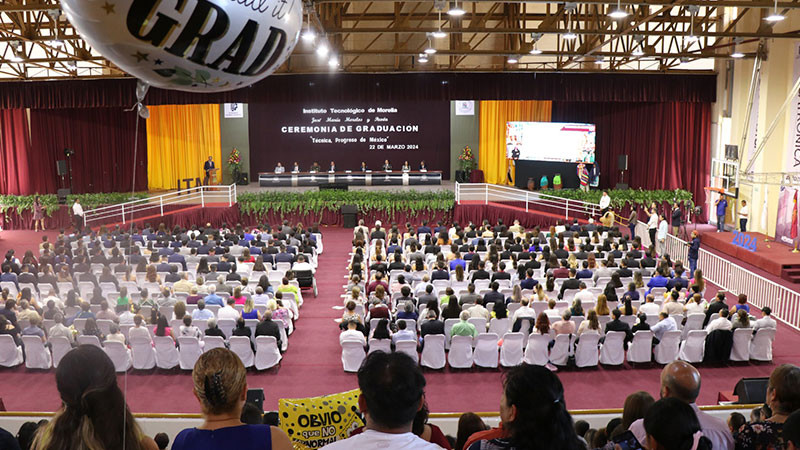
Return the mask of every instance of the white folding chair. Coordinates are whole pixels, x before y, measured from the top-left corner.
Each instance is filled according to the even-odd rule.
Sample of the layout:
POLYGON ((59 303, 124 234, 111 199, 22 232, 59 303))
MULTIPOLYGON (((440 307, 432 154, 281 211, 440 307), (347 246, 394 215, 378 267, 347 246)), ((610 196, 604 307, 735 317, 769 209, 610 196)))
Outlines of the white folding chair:
POLYGON ((140 336, 135 336, 130 339, 130 343, 133 363, 133 368, 139 370, 148 370, 154 368, 156 364, 156 351, 151 341, 150 340, 140 336))
POLYGON ((498 336, 502 336, 508 332, 510 325, 509 326, 510 318, 504 318, 500 319, 496 318, 492 318, 489 323, 489 328, 488 332, 497 334, 498 336))
POLYGON ((66 353, 70 351, 72 347, 67 337, 61 336, 55 336, 50 338, 48 342, 51 344, 52 356, 52 363, 54 368, 57 368, 60 361, 66 353))
POLYGON ((624 348, 624 340, 626 336, 626 333, 621 331, 609 331, 605 336, 603 344, 601 344, 600 351, 599 361, 601 364, 618 366, 623 364, 625 355, 624 348))
POLYGON ((687 338, 680 343, 679 352, 679 359, 691 363, 699 363, 703 360, 705 341, 707 334, 706 330, 692 330, 687 334, 687 338))
POLYGON ((46 369, 44 370, 51 369, 52 357, 39 336, 27 335, 23 335, 22 339, 25 352, 25 366, 29 369, 46 369))
POLYGON ((551 341, 551 337, 547 335, 532 334, 530 335, 524 352, 523 361, 528 364, 543 366, 547 364, 549 360, 548 350, 549 342, 551 341))
POLYGON ((237 354, 246 368, 254 366, 254 354, 251 345, 250 338, 243 336, 231 336, 229 342, 230 350, 237 354))
POLYGON ((193 370, 195 364, 203 352, 201 342, 194 336, 183 336, 178 337, 179 351, 179 365, 182 370, 193 370))
POLYGON ((223 332, 225 336, 229 337, 232 336, 232 332, 236 325, 236 321, 233 319, 218 319, 217 324, 218 328, 223 332))
POLYGON ((473 360, 476 366, 487 368, 497 368, 498 364, 498 343, 499 339, 497 334, 484 332, 479 334, 475 340, 475 347, 473 353, 473 360))
POLYGON ((225 348, 225 342, 223 338, 219 336, 204 336, 203 343, 204 341, 203 352, 206 352, 212 349, 217 348, 225 348))
POLYGON ((387 339, 378 339, 371 338, 369 341, 369 352, 370 354, 376 351, 382 351, 386 353, 391 353, 391 340, 387 339))
POLYGON ((682 340, 686 340, 689 332, 695 330, 699 330, 703 328, 703 323, 705 319, 705 314, 701 313, 696 313, 694 314, 689 314, 687 317, 686 322, 682 330, 682 340))
POLYGON ((279 364, 282 358, 281 354, 277 346, 277 341, 274 336, 258 336, 256 339, 256 343, 255 366, 257 370, 263 370, 271 368, 279 364))
POLYGON ((419 362, 419 355, 417 352, 417 340, 400 340, 395 345, 395 351, 404 353, 410 356, 415 362, 415 363, 419 362))
POLYGON ((342 349, 342 361, 344 372, 357 372, 366 356, 366 353, 362 344, 356 341, 345 341, 341 343, 342 349))
POLYGON ((445 338, 445 349, 449 349, 451 345, 451 331, 453 326, 459 322, 459 319, 446 319, 444 324, 445 338))
POLYGON ((772 347, 776 332, 776 329, 772 328, 762 328, 757 331, 750 344, 750 359, 758 361, 772 361, 773 354, 772 353, 772 347))
MULTIPOLYGON (((472 318, 468 319, 468 322, 474 325, 478 333, 485 333, 487 329, 487 326, 486 319, 482 317, 475 317, 477 318, 472 318)), ((498 334, 499 337, 502 334, 498 334)))
POLYGON ((444 367, 446 362, 445 351, 445 336, 440 334, 433 335, 429 334, 424 337, 424 344, 421 356, 421 365, 432 369, 440 369, 444 367))
POLYGON ((566 366, 571 350, 572 345, 574 342, 574 335, 560 334, 555 337, 555 343, 550 351, 549 359, 552 364, 559 366, 566 366))
POLYGON ((674 331, 669 331, 665 332, 661 340, 653 349, 654 357, 655 361, 660 364, 667 364, 678 359, 679 353, 679 347, 681 332, 676 330, 674 331))
POLYGON ((575 360, 576 366, 581 368, 594 366, 595 368, 598 364, 598 346, 600 337, 600 333, 588 332, 584 332, 578 341, 575 353, 575 360))
POLYGON ((166 369, 170 369, 179 365, 180 361, 179 353, 172 338, 168 336, 157 336, 152 339, 155 345, 156 355, 156 364, 159 368, 166 369))
POLYGON ((730 356, 731 361, 747 362, 750 358, 750 344, 753 336, 753 332, 752 328, 738 328, 733 331, 733 344, 730 356))
POLYGON ((468 336, 453 336, 448 358, 450 367, 453 368, 471 368, 473 364, 473 352, 472 345, 473 339, 468 336))
POLYGON ((653 335, 652 331, 646 330, 636 331, 627 353, 627 361, 630 363, 646 363, 651 361, 652 357, 652 345, 653 335))
POLYGON ((523 339, 524 337, 522 333, 505 333, 503 336, 503 342, 500 349, 500 364, 504 367, 513 367, 519 365, 523 362, 523 339))
POLYGON ((116 341, 106 341, 103 349, 113 363, 116 371, 122 373, 126 372, 130 369, 132 364, 131 357, 131 352, 123 343, 116 341))
POLYGON ((93 335, 83 335, 78 337, 78 345, 92 345, 102 349, 102 346, 98 337, 93 335))

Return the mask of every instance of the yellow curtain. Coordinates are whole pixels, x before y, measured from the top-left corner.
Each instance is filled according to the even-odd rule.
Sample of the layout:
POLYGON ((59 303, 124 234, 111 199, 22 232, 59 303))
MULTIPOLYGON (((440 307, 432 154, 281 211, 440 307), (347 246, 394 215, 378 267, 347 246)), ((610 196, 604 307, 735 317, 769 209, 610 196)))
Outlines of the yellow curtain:
POLYGON ((524 121, 547 122, 551 121, 551 101, 480 101, 480 121, 479 158, 478 168, 483 171, 486 183, 497 184, 508 184, 507 176, 508 164, 505 145, 506 123, 510 121, 524 121))
POLYGON ((218 173, 218 179, 222 178, 222 171, 227 169, 221 158, 220 119, 220 110, 219 105, 203 104, 205 105, 175 105, 149 106, 150 116, 147 122, 148 174, 148 186, 150 190, 169 190, 178 188, 178 179, 193 178, 204 178, 203 166, 209 155, 213 157, 218 173))

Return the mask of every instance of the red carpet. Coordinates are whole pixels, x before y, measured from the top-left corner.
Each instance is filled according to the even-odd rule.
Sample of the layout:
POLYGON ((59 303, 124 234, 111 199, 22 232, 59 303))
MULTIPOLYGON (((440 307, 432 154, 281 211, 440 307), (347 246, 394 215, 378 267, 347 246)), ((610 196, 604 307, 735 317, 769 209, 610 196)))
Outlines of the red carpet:
MULTIPOLYGON (((338 341, 338 328, 332 319, 340 317, 341 311, 330 309, 335 305, 341 305, 347 253, 350 247, 351 229, 324 229, 325 253, 320 256, 319 298, 308 297, 302 309, 296 332, 290 337, 289 348, 278 370, 264 373, 251 372, 248 378, 251 387, 263 388, 266 396, 265 408, 276 409, 278 398, 304 397, 333 393, 356 388, 357 380, 355 374, 345 374, 342 369, 338 341)), ((572 409, 621 408, 626 395, 638 390, 645 390, 658 397, 660 366, 631 369, 592 369, 561 371, 559 375, 567 390, 567 406, 572 409)), ((426 372, 428 405, 433 412, 497 411, 501 393, 502 372, 483 370, 456 373, 446 370, 442 372, 426 372)), ((133 372, 119 377, 120 386, 127 386, 128 402, 134 412, 169 413, 200 412, 192 391, 190 373, 177 371, 133 372)), ((22 367, 0 370, 0 378, 5 386, 25 387, 17 389, 3 388, 0 395, 9 411, 51 411, 57 409, 60 404, 54 381, 54 372, 29 371, 22 367)), ((731 391, 739 378, 768 376, 775 364, 740 365, 720 368, 700 367, 703 384, 699 404, 716 404, 718 391, 731 391)), ((800 362, 800 334, 780 324, 774 350, 776 364, 800 362)), ((11 247, 19 252, 33 247, 42 239, 33 232, 16 231, 0 233, 0 253, 11 247)))

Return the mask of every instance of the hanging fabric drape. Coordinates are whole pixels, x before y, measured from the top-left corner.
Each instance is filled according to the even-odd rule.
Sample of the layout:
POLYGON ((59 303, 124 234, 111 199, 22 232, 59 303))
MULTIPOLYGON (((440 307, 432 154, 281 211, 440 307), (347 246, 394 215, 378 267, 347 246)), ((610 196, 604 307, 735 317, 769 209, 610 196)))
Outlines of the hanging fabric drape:
POLYGON ((218 105, 206 104, 202 105, 179 105, 149 106, 150 116, 147 122, 148 186, 150 190, 177 189, 179 179, 204 177, 203 166, 209 155, 213 157, 220 179, 226 166, 221 159, 220 122, 220 110, 218 105))
POLYGON ((508 164, 505 141, 506 123, 512 121, 549 122, 551 118, 551 101, 480 101, 480 131, 478 160, 478 168, 484 172, 485 183, 494 184, 510 184, 507 176, 508 164))
POLYGON ((13 109, 11 110, 0 110, 0 194, 11 195, 28 195, 34 193, 31 186, 28 160, 30 147, 28 122, 25 109, 13 109))

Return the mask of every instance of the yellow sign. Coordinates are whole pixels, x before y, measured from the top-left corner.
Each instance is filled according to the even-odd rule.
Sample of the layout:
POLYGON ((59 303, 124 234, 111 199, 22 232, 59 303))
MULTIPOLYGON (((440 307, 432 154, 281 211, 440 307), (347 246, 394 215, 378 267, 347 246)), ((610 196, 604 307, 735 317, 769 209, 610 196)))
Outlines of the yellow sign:
POLYGON ((280 427, 292 438, 294 450, 304 450, 317 449, 336 441, 348 438, 353 430, 364 425, 359 413, 358 402, 360 391, 356 389, 351 391, 318 397, 295 399, 279 399, 280 427))

